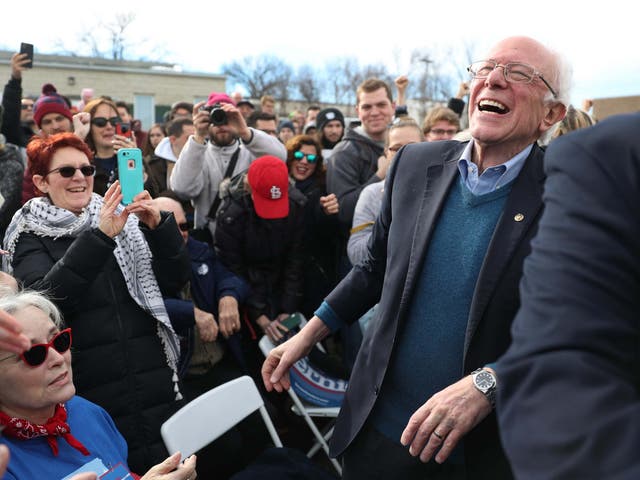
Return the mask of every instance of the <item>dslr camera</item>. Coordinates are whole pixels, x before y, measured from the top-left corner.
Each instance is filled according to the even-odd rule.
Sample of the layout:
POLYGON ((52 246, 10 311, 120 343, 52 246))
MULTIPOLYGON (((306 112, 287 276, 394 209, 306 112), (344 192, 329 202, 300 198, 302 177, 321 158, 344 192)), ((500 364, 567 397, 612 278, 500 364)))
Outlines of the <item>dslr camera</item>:
POLYGON ((225 111, 221 107, 221 103, 217 103, 210 106, 203 106, 201 109, 209 112, 209 120, 211 124, 218 126, 227 124, 227 115, 225 111))

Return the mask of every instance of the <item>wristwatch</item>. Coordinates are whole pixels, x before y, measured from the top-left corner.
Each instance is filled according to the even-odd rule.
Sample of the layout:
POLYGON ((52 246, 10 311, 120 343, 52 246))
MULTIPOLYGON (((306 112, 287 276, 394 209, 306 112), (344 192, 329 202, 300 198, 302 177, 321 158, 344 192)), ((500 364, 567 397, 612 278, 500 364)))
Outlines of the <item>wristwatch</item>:
POLYGON ((495 376, 489 371, 482 368, 480 368, 471 373, 474 386, 488 399, 492 407, 495 408, 496 391, 497 381, 495 376))

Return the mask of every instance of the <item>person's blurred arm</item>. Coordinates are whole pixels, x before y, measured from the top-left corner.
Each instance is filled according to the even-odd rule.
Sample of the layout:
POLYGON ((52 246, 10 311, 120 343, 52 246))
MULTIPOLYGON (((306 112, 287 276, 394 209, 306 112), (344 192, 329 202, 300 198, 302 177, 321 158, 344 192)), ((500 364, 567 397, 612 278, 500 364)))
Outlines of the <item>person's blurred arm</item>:
POLYGON ((448 103, 447 107, 452 110, 460 116, 461 116, 464 110, 465 104, 464 98, 468 95, 470 91, 468 82, 464 81, 460 83, 456 96, 451 98, 448 103))
POLYGON ((395 115, 396 117, 401 116, 409 114, 408 113, 406 98, 406 91, 409 83, 409 79, 406 75, 402 75, 397 77, 394 82, 397 90, 397 94, 395 115))
POLYGON ((193 118, 194 126, 196 130, 194 135, 190 136, 180 153, 178 159, 169 175, 169 185, 172 190, 182 198, 194 199, 205 189, 210 187, 209 172, 205 160, 207 153, 207 146, 206 139, 208 135, 209 123, 209 117, 208 112, 200 109, 207 102, 199 102, 194 106, 193 113, 193 118))
POLYGON ((367 255, 367 245, 372 232, 375 221, 380 209, 380 199, 382 195, 383 184, 372 184, 375 186, 366 188, 362 191, 355 208, 353 221, 349 239, 347 246, 347 254, 352 265, 356 265, 365 259, 367 255))
POLYGON ((1 134, 5 135, 7 143, 11 143, 19 146, 25 146, 29 139, 25 138, 21 128, 20 120, 21 116, 22 84, 22 72, 24 69, 24 64, 28 62, 26 54, 14 53, 11 59, 11 76, 4 88, 2 99, 3 113, 1 134))

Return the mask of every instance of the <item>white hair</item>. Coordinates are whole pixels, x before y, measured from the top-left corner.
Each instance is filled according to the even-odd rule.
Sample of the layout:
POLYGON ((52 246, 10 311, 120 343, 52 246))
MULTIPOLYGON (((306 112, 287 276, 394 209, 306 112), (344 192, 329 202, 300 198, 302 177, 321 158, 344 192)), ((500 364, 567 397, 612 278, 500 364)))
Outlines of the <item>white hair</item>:
POLYGON ((39 309, 49 317, 57 327, 61 326, 63 322, 62 315, 57 307, 46 295, 41 292, 26 290, 15 293, 13 292, 8 292, 4 295, 0 295, 0 309, 10 314, 14 314, 28 307, 34 307, 39 309))
MULTIPOLYGON (((566 56, 554 49, 547 47, 552 54, 554 62, 554 70, 552 78, 546 80, 553 86, 556 93, 555 98, 552 93, 548 91, 543 101, 547 104, 559 103, 565 106, 567 111, 570 104, 573 70, 571 65, 566 56)), ((538 142, 542 145, 547 145, 560 124, 561 119, 539 137, 538 142)))

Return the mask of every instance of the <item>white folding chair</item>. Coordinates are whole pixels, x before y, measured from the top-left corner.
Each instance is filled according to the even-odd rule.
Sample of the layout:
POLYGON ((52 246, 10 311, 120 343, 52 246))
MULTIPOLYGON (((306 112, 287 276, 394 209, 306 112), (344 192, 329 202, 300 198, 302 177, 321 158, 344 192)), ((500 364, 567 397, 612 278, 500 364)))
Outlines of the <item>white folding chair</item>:
MULTIPOLYGON (((305 422, 308 426, 316 439, 314 444, 307 454, 307 458, 312 458, 319 449, 322 448, 338 473, 341 477, 342 471, 340 463, 336 459, 329 457, 329 450, 328 441, 333 433, 333 425, 324 435, 318 428, 311 417, 325 417, 337 418, 339 411, 339 407, 318 407, 302 401, 292 387, 287 391, 294 404, 291 410, 296 414, 302 416, 305 422)), ((269 337, 264 335, 259 342, 259 346, 264 356, 267 357, 269 353, 275 346, 269 337)))
POLYGON ((161 427, 161 436, 170 454, 180 451, 184 459, 209 444, 252 413, 258 409, 276 447, 283 447, 282 443, 268 414, 261 396, 252 378, 248 376, 243 376, 216 387, 196 398, 183 407, 163 423, 161 427))

